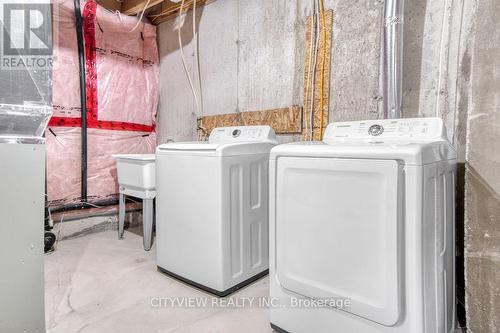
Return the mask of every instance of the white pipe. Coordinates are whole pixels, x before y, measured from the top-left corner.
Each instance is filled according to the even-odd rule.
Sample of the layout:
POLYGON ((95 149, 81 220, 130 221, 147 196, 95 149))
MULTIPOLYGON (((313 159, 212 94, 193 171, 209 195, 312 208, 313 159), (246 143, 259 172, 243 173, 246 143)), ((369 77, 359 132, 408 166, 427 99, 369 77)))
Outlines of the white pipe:
POLYGON ((404 14, 404 0, 386 0, 384 14, 384 105, 384 118, 400 118, 402 114, 402 96, 403 64, 403 48, 404 14))

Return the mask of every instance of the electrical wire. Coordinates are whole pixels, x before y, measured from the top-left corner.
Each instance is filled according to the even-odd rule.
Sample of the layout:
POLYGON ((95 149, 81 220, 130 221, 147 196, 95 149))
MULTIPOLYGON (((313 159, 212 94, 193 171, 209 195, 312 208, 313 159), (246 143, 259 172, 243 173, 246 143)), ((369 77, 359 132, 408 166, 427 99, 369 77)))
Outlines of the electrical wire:
MULTIPOLYGON (((179 9, 179 18, 178 37, 179 47, 182 60, 183 67, 191 89, 194 98, 196 110, 197 110, 197 116, 199 113, 199 103, 195 88, 193 84, 192 80, 187 67, 184 51, 182 41, 181 31, 183 23, 182 20, 182 14, 184 7, 185 0, 182 0, 181 5, 179 9)), ((194 35, 194 30, 193 33, 194 35)))
MULTIPOLYGON (((161 13, 149 15, 150 19, 151 17, 153 22, 154 22, 159 18, 163 16, 169 15, 174 13, 178 11, 179 9, 180 8, 174 5, 164 11, 160 12, 161 13)), ((186 7, 188 7, 193 4, 193 0, 189 0, 185 3, 186 7)), ((200 1, 202 0, 197 0, 200 1)))
POLYGON ((115 12, 114 12, 117 16, 122 24, 123 24, 123 20, 121 16, 121 12, 119 10, 115 10, 115 12))
POLYGON ((323 42, 321 71, 320 98, 320 141, 323 136, 324 118, 324 91, 325 77, 326 45, 326 23, 324 9, 324 1, 320 0, 320 4, 321 24, 322 25, 321 29, 323 42))
MULTIPOLYGON (((198 36, 196 26, 196 0, 194 0, 192 10, 193 10, 192 15, 192 26, 193 42, 195 61, 195 68, 198 84, 198 94, 201 90, 200 79, 198 61, 199 60, 198 51, 198 47, 197 38, 198 36)), ((197 108, 197 113, 196 126, 197 136, 198 142, 201 138, 201 134, 199 130, 200 126, 201 118, 200 113, 201 115, 201 110, 197 108)), ((202 104, 201 95, 200 96, 200 104, 202 104)))
POLYGON ((314 102, 312 99, 308 99, 309 97, 310 79, 311 75, 313 50, 313 42, 314 32, 315 18, 314 14, 315 10, 315 0, 311 0, 311 3, 313 15, 311 15, 310 43, 309 48, 308 68, 306 80, 305 95, 305 99, 304 103, 306 112, 306 117, 304 123, 305 127, 304 132, 305 130, 305 138, 307 141, 309 132, 308 127, 309 121, 307 117, 307 113, 309 105, 314 102))
MULTIPOLYGON (((132 30, 128 31, 131 32, 133 32, 139 25, 142 21, 145 11, 148 7, 149 4, 151 0, 148 0, 145 5, 139 18, 137 23, 132 30)), ((120 17, 121 19, 121 16, 120 17)))
POLYGON ((203 96, 201 78, 201 70, 199 52, 199 30, 197 33, 196 24, 196 12, 197 0, 193 0, 192 26, 193 24, 193 38, 195 59, 196 69, 198 81, 198 89, 199 97, 200 101, 199 110, 197 110, 197 126, 198 140, 202 140, 203 134, 202 119, 204 114, 203 103, 203 96))
POLYGON ((316 74, 317 62, 319 43, 319 35, 320 31, 319 20, 319 11, 318 13, 319 4, 318 0, 316 0, 315 12, 314 15, 316 24, 315 37, 315 44, 314 53, 313 60, 314 58, 313 65, 313 76, 312 80, 313 84, 311 91, 311 95, 310 98, 312 102, 310 106, 309 122, 310 124, 308 136, 307 140, 313 141, 314 129, 314 108, 315 104, 316 86, 316 74))
POLYGON ((82 202, 82 204, 87 205, 91 207, 98 208, 104 208, 104 206, 100 206, 87 202, 82 202))

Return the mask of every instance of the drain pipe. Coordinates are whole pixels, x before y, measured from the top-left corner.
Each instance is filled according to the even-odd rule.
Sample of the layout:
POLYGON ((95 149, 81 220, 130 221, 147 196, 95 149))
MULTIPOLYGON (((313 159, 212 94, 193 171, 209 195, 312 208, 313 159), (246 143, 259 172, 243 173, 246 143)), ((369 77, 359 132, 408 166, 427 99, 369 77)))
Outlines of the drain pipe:
POLYGON ((403 64, 403 38, 404 16, 404 0, 386 0, 384 12, 384 118, 400 118, 402 114, 402 96, 403 64))

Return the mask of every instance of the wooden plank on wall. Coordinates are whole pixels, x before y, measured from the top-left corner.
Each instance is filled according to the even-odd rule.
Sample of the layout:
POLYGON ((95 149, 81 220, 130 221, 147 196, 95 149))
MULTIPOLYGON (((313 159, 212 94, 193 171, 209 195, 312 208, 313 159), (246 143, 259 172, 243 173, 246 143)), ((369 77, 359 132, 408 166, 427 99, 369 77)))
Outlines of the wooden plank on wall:
POLYGON ((329 121, 329 101, 330 83, 331 61, 332 38, 333 10, 328 10, 324 12, 324 27, 323 24, 323 19, 320 14, 318 24, 320 25, 318 47, 316 61, 316 71, 309 73, 309 58, 310 53, 314 54, 314 40, 311 42, 314 37, 311 33, 311 26, 313 23, 312 15, 308 17, 306 23, 305 53, 304 78, 304 128, 308 129, 307 133, 303 133, 303 138, 307 140, 322 140, 323 132, 329 121), (312 138, 309 133, 311 128, 311 103, 313 103, 312 112, 312 138), (313 79, 314 77, 314 96, 312 96, 313 79))
POLYGON ((302 108, 299 106, 290 106, 292 107, 269 110, 244 112, 229 114, 206 116, 199 121, 200 134, 203 136, 209 135, 212 129, 216 127, 230 126, 255 125, 268 125, 272 127, 277 134, 298 134, 302 133, 302 108))

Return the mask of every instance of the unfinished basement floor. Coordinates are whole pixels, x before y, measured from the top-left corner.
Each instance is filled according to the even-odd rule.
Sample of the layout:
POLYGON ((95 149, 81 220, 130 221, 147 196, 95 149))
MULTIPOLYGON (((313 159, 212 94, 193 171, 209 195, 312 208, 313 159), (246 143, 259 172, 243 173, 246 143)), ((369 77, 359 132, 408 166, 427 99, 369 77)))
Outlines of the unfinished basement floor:
MULTIPOLYGON (((173 332, 215 332, 219 333, 226 332, 250 333, 273 332, 269 325, 268 309, 246 306, 242 308, 230 307, 191 307, 155 307, 161 297, 170 300, 176 297, 183 299, 207 299, 210 304, 212 296, 173 279, 157 271, 154 248, 149 252, 143 251, 141 228, 132 228, 125 231, 124 240, 118 240, 116 230, 105 230, 97 232, 81 232, 58 242, 56 251, 45 256, 45 296, 47 333, 152 332, 168 333, 173 332)), ((248 297, 264 297, 268 295, 268 276, 232 295, 241 299, 248 297)))

